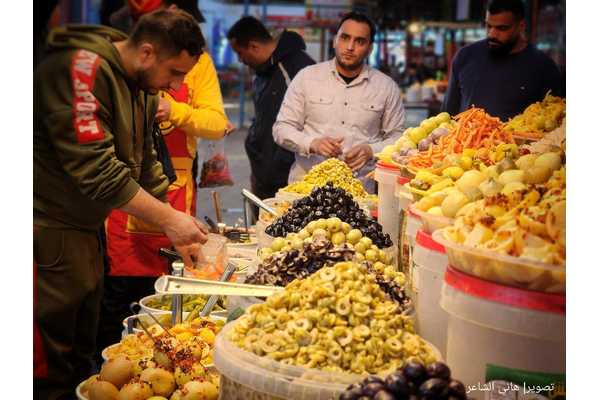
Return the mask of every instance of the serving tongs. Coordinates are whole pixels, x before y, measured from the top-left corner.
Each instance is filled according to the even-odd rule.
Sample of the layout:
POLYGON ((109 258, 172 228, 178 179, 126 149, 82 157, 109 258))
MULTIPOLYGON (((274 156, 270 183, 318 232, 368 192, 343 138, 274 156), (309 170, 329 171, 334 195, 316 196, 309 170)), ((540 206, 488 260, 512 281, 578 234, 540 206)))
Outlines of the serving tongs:
POLYGON ((267 297, 271 295, 283 291, 283 287, 259 285, 254 285, 231 282, 198 279, 181 277, 170 275, 163 275, 155 283, 155 291, 159 294, 196 294, 226 296, 259 297, 267 297))
MULTIPOLYGON (((219 295, 211 295, 206 302, 204 307, 200 313, 200 317, 204 317, 208 316, 216 304, 219 298, 219 295)), ((231 277, 237 269, 237 265, 232 263, 228 263, 220 279, 221 282, 227 282, 231 277)))
MULTIPOLYGON (((145 309, 142 309, 139 303, 135 302, 130 304, 130 309, 135 315, 139 314, 140 310, 144 312, 153 319, 155 323, 159 325, 168 336, 174 337, 169 331, 152 313, 145 309)), ((133 333, 133 324, 137 321, 146 334, 150 337, 152 341, 156 344, 156 340, 145 325, 145 323, 138 317, 134 318, 129 318, 128 323, 127 330, 129 334, 133 333)))
POLYGON ((240 229, 234 228, 228 228, 223 224, 216 224, 210 217, 206 216, 204 218, 210 228, 210 232, 220 234, 224 236, 232 242, 237 242, 241 243, 250 241, 250 235, 248 231, 244 232, 240 229))
POLYGON ((276 217, 280 216, 279 215, 273 208, 269 206, 261 200, 255 195, 251 192, 246 189, 242 189, 242 193, 243 197, 253 203, 257 206, 276 217))

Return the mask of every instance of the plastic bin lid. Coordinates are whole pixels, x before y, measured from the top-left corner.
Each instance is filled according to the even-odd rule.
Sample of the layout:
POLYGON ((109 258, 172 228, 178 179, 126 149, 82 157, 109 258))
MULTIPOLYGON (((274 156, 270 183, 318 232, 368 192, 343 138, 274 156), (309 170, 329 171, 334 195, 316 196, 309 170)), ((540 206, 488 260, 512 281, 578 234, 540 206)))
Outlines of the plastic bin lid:
POLYGON ((455 289, 470 295, 491 301, 511 306, 545 312, 550 312, 560 314, 566 314, 566 298, 564 294, 556 294, 533 291, 507 286, 473 277, 458 270, 449 265, 446 271, 445 278, 446 283, 455 289))
POLYGON ((418 229, 416 236, 416 242, 421 246, 430 250, 445 254, 446 250, 444 246, 434 240, 431 235, 427 233, 421 229, 418 229))
POLYGON ((410 216, 420 220, 421 218, 420 216, 415 213, 415 212, 410 209, 410 206, 408 209, 408 215, 410 215, 410 216))
POLYGON ((410 179, 406 177, 402 176, 398 176, 396 180, 398 184, 403 185, 411 181, 410 180, 410 179))
POLYGON ((397 166, 393 164, 382 161, 378 161, 376 164, 376 167, 381 169, 388 170, 395 172, 400 172, 400 168, 397 166))

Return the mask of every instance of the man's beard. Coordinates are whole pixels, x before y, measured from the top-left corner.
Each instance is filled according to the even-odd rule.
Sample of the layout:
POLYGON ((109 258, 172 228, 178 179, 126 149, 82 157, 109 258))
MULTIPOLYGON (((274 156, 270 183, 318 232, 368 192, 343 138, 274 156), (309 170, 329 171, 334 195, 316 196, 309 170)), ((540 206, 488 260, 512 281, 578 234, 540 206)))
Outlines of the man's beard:
POLYGON ((138 86, 138 87, 149 94, 153 95, 158 93, 159 89, 151 87, 149 75, 150 75, 148 71, 146 70, 139 70, 137 76, 136 82, 138 86))
POLYGON ((495 56, 504 56, 509 54, 517 44, 519 39, 518 35, 514 39, 507 41, 509 42, 502 43, 493 39, 487 39, 488 47, 491 54, 495 56), (490 46, 490 43, 494 43, 500 46, 492 47, 490 46))
POLYGON ((350 71, 354 71, 358 70, 362 67, 363 63, 363 60, 358 60, 353 64, 348 64, 343 62, 341 58, 341 57, 336 54, 336 60, 338 64, 339 65, 346 70, 350 71))

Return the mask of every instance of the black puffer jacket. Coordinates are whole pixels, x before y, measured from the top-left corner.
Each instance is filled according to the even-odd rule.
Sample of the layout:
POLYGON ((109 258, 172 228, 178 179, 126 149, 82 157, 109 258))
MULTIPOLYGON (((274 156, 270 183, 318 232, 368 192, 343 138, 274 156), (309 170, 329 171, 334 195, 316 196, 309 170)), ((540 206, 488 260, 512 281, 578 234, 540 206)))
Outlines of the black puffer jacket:
POLYGON ((276 48, 271 57, 267 62, 256 69, 256 74, 253 84, 253 99, 255 110, 255 118, 249 129, 245 144, 246 151, 250 161, 253 174, 260 185, 264 187, 286 187, 290 168, 294 161, 294 154, 282 148, 273 141, 272 128, 277 116, 287 88, 286 78, 281 67, 287 72, 290 81, 303 68, 316 62, 305 52, 306 46, 301 36, 294 32, 284 31, 281 35, 276 48))

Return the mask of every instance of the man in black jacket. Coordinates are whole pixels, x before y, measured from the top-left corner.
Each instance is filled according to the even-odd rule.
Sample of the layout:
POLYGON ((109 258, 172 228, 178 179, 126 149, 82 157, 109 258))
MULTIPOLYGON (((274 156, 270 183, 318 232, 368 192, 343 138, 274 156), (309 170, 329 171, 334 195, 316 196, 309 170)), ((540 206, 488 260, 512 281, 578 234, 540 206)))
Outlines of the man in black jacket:
POLYGON ((237 54, 241 62, 253 69, 256 74, 253 83, 253 99, 255 110, 255 118, 249 129, 245 144, 246 151, 250 160, 252 175, 251 174, 252 191, 261 199, 273 197, 279 188, 286 186, 289 172, 294 160, 294 154, 275 144, 272 134, 272 128, 284 97, 288 84, 301 69, 316 62, 305 52, 306 46, 301 36, 294 32, 284 30, 279 37, 273 38, 264 25, 254 17, 243 17, 232 26, 227 35, 233 49, 237 54))

